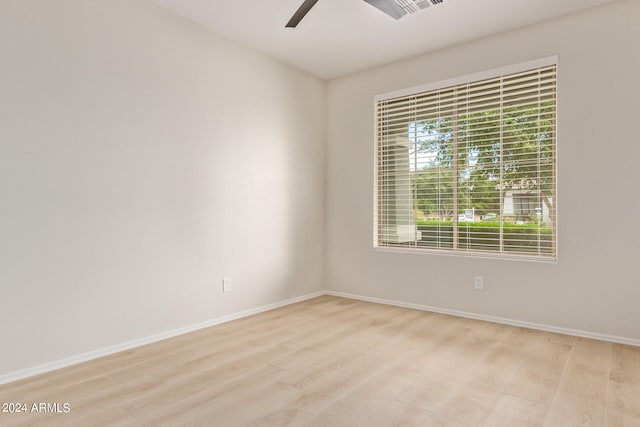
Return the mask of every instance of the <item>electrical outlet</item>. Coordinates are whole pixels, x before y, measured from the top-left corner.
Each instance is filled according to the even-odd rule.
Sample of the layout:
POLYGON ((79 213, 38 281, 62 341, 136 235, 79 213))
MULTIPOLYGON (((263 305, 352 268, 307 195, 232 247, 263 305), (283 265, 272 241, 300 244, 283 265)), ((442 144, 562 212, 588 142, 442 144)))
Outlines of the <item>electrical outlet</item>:
POLYGON ((483 277, 481 276, 475 276, 474 279, 474 288, 477 290, 483 290, 484 288, 483 277))
POLYGON ((231 278, 224 278, 223 281, 223 292, 230 292, 231 290, 231 278))

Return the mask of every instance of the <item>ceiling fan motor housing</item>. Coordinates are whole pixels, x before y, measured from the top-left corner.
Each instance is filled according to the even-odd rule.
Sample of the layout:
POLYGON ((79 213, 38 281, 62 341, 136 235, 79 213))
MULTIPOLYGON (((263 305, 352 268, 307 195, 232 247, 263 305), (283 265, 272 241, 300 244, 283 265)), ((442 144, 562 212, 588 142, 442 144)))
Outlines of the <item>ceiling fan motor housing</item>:
MULTIPOLYGON (((433 6, 449 1, 450 0, 363 0, 388 15, 397 20, 406 15, 416 13, 433 6)), ((319 0, 305 0, 286 25, 289 28, 295 28, 317 2, 319 0)))
POLYGON ((416 13, 433 6, 443 3, 449 0, 394 0, 397 4, 409 14, 416 13))

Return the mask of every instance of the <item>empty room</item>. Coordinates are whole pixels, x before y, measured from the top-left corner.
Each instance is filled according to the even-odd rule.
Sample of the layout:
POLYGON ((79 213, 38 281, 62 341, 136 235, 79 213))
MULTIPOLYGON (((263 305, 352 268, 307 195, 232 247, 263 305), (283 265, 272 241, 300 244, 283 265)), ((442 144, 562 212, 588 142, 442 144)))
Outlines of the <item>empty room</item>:
POLYGON ((640 0, 0 0, 0 426, 424 426, 429 427, 640 426, 640 282, 635 267, 639 266, 640 170, 640 0))

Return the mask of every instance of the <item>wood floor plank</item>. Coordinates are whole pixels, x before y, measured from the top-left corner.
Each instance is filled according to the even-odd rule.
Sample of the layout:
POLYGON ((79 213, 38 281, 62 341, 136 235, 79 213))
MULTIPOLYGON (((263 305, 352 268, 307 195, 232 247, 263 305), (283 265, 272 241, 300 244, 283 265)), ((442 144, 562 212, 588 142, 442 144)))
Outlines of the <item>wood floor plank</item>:
MULTIPOLYGON (((293 387, 280 383, 273 383, 254 388, 235 399, 230 399, 222 406, 210 409, 206 406, 195 409, 191 413, 198 413, 193 419, 193 425, 245 426, 264 419, 264 414, 272 413, 284 402, 288 402, 294 400, 299 394, 299 390, 293 387)), ((157 425, 174 426, 176 423, 163 421, 157 425)))
POLYGON ((530 330, 508 327, 499 334, 498 338, 486 352, 470 352, 478 358, 477 362, 467 360, 467 364, 472 364, 461 380, 457 381, 461 386, 452 390, 449 396, 434 411, 434 416, 426 425, 436 426, 453 425, 451 426, 481 425, 491 413, 504 392, 507 386, 521 366, 529 351, 532 343, 530 330))
POLYGON ((363 426, 480 427, 577 426, 640 427, 640 348, 609 343, 330 296, 323 296, 144 346, 0 387, 0 402, 70 403, 70 414, 0 414, 0 426, 56 425, 173 426, 363 426))
POLYGON ((538 427, 543 425, 548 406, 542 403, 529 401, 518 397, 507 395, 502 395, 496 406, 485 422, 481 427, 538 427))
POLYGON ((431 415, 429 412, 397 400, 396 397, 419 376, 398 366, 389 369, 377 370, 350 393, 329 407, 322 411, 311 425, 315 427, 342 425, 393 425, 394 422, 398 422, 405 418, 408 423, 410 419, 426 419, 431 415), (400 408, 410 412, 405 416, 399 412, 400 408))
POLYGON ((350 393, 366 380, 380 366, 381 362, 380 358, 368 358, 365 356, 355 359, 350 359, 341 364, 338 369, 332 371, 310 383, 306 382, 297 386, 301 393, 300 397, 290 403, 294 406, 312 413, 318 414, 342 398, 350 393))
POLYGON ((267 364, 261 367, 252 366, 244 371, 224 379, 214 376, 203 376, 176 383, 164 383, 161 387, 126 401, 122 406, 126 411, 137 417, 160 416, 169 416, 174 412, 186 412, 199 405, 212 404, 222 404, 227 399, 239 396, 257 386, 276 383, 284 370, 267 364))
POLYGON ((256 391, 269 394, 271 388, 282 388, 277 381, 282 370, 271 366, 267 366, 250 374, 223 384, 211 382, 208 387, 201 389, 197 392, 192 392, 189 384, 184 384, 179 386, 169 385, 159 393, 152 393, 142 396, 135 400, 126 403, 124 409, 145 425, 177 425, 188 424, 195 425, 195 420, 214 415, 224 407, 244 402, 256 391))
MULTIPOLYGON (((57 392, 59 389, 59 385, 49 380, 49 378, 45 375, 39 375, 35 377, 0 386, 0 402, 5 403, 25 402, 28 400, 40 401, 42 396, 43 396, 57 392)), ((5 412, 0 412, 0 421, 2 418, 5 412)))
POLYGON ((69 414, 57 416, 48 416, 40 420, 36 421, 33 425, 37 427, 52 426, 58 426, 63 425, 66 427, 85 427, 89 425, 99 426, 120 427, 133 427, 139 425, 137 420, 129 414, 118 408, 110 409, 106 408, 98 411, 92 408, 84 408, 80 410, 75 409, 69 414))
POLYGON ((505 390, 508 394, 531 401, 540 402, 549 405, 557 390, 571 350, 572 346, 553 339, 552 334, 536 331, 530 337, 527 354, 522 356, 522 363, 505 390))
POLYGON ((475 321, 466 321, 458 325, 466 331, 456 339, 449 340, 438 347, 437 351, 426 354, 416 363, 416 371, 420 374, 419 378, 399 396, 399 400, 435 413, 439 408, 455 395, 457 389, 461 387, 465 379, 481 360, 489 355, 493 349, 504 337, 508 333, 509 329, 501 325, 475 321))
POLYGON ((578 426, 603 426, 605 409, 612 344, 604 342, 580 338, 575 341, 571 351, 557 391, 550 408, 544 425, 549 427, 578 426))
POLYGON ((455 389, 441 405, 434 411, 434 415, 425 425, 426 427, 465 426, 481 426, 489 416, 502 395, 502 391, 505 386, 503 382, 498 379, 493 379, 470 374, 463 382, 462 386, 455 389))
POLYGON ((430 412, 418 407, 413 406, 397 400, 389 400, 378 407, 370 414, 364 418, 360 425, 363 427, 423 427, 433 417, 430 412))
POLYGON ((612 349, 612 356, 610 376, 610 380, 607 399, 607 407, 605 425, 609 427, 625 427, 640 426, 640 348, 623 345, 614 345, 612 349))
POLYGON ((266 411, 265 415, 260 416, 252 421, 247 425, 250 427, 269 427, 273 426, 286 427, 291 427, 308 426, 315 417, 313 414, 288 405, 282 405, 272 409, 271 411, 266 411))
POLYGON ((494 383, 500 386, 500 391, 503 391, 507 384, 513 380, 513 378, 523 364, 531 350, 532 343, 531 336, 531 331, 523 328, 511 328, 504 337, 474 368, 472 374, 477 379, 484 379, 488 382, 494 383))

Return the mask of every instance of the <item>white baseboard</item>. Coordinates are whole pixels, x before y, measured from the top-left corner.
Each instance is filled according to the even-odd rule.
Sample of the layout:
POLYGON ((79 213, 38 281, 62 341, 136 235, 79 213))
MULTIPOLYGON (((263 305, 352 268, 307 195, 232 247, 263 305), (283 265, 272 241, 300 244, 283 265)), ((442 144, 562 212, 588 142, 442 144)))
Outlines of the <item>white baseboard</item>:
POLYGON ((0 375, 0 385, 16 381, 77 364, 138 347, 212 326, 249 316, 324 295, 328 295, 377 303, 474 319, 520 327, 545 331, 640 347, 640 340, 548 325, 528 322, 455 310, 359 295, 333 291, 319 291, 316 292, 251 309, 214 319, 112 346, 17 371, 0 375))
POLYGON ((640 347, 640 340, 629 338, 572 329, 543 324, 534 323, 505 318, 498 317, 479 314, 461 311, 391 300, 333 291, 328 291, 327 294, 333 296, 359 300, 419 310, 444 314, 467 318, 520 327, 568 335, 592 339, 635 346, 640 347))
POLYGON ((212 326, 249 316, 306 300, 327 294, 326 290, 316 292, 251 309, 214 319, 183 327, 108 347, 58 360, 51 362, 9 373, 0 375, 0 385, 20 380, 77 364, 138 347, 184 334, 212 326))

